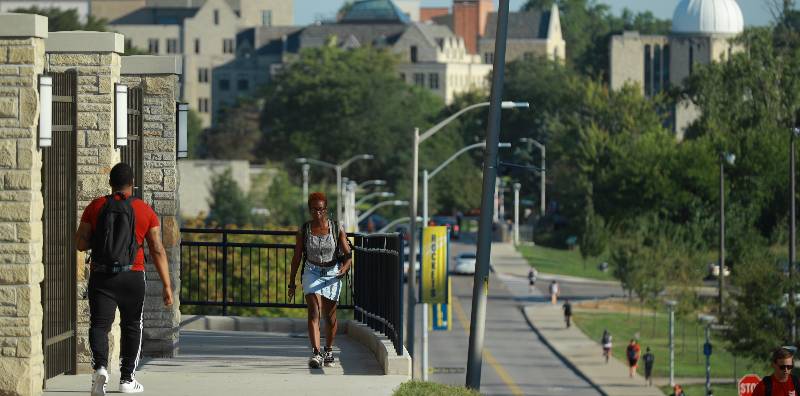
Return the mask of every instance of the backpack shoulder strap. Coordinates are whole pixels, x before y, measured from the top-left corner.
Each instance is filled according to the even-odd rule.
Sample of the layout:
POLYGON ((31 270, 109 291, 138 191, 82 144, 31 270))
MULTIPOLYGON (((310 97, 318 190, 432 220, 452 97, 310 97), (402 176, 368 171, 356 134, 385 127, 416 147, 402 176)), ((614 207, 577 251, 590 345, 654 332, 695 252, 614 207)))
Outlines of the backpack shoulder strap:
POLYGON ((790 374, 790 377, 792 381, 794 389, 796 393, 799 391, 800 391, 800 378, 792 374, 790 374))
POLYGON ((764 391, 764 396, 771 396, 772 394, 772 377, 768 375, 762 378, 762 383, 764 384, 764 388, 765 392, 764 391))

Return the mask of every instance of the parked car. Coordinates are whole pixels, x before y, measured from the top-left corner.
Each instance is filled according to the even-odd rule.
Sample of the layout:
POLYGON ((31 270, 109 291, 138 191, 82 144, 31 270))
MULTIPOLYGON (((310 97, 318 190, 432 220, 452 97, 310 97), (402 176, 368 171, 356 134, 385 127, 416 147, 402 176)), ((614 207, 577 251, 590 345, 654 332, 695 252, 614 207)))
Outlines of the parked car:
POLYGON ((457 256, 455 266, 452 273, 461 274, 474 274, 475 272, 476 262, 477 258, 476 254, 472 252, 462 253, 457 256))
POLYGON ((457 219, 453 216, 434 216, 429 220, 429 225, 436 226, 447 226, 450 231, 450 235, 451 239, 459 239, 460 235, 460 227, 458 224, 457 219))
MULTIPOLYGON (((719 265, 713 262, 708 264, 709 274, 711 277, 718 278, 720 273, 719 265)), ((730 268, 726 265, 724 268, 724 276, 726 277, 730 276, 730 268)))

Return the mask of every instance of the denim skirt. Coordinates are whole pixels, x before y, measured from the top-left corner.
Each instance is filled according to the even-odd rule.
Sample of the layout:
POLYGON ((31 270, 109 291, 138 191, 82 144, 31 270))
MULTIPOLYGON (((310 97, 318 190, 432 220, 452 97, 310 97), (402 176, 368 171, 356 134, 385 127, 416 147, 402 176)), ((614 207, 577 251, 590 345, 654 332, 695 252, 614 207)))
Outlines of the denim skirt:
POLYGON ((304 295, 313 294, 318 294, 329 300, 338 301, 340 295, 342 284, 341 280, 336 277, 339 271, 340 266, 339 264, 329 267, 322 267, 306 262, 304 272, 302 278, 302 282, 304 295))

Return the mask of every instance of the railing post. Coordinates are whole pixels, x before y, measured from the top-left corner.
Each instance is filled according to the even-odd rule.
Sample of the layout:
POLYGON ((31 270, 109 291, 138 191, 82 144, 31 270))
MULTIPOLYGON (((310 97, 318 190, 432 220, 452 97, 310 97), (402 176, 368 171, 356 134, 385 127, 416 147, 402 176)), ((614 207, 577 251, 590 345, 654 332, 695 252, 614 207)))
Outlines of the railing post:
POLYGON ((227 307, 228 303, 227 292, 228 281, 227 268, 227 232, 224 230, 222 230, 222 267, 223 271, 222 278, 223 287, 222 298, 222 316, 227 316, 227 307))

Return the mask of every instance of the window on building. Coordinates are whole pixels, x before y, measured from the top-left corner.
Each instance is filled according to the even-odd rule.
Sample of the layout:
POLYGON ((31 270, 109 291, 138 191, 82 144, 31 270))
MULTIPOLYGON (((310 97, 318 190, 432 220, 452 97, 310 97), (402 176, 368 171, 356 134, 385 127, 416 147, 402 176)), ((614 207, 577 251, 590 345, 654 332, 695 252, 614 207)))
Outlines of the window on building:
POLYGON ((194 41, 194 50, 195 54, 199 54, 200 52, 200 39, 198 38, 197 37, 194 41))
POLYGON ((434 90, 439 89, 439 74, 437 73, 429 73, 428 77, 429 81, 429 88, 434 90))
POLYGON ((272 26, 272 11, 270 10, 262 10, 261 13, 261 25, 264 26, 272 26))
POLYGON ((237 82, 237 89, 241 91, 245 91, 249 89, 249 81, 246 79, 239 79, 237 82))
POLYGON ((406 77, 405 73, 399 73, 399 76, 401 80, 405 82, 406 81, 406 77))
POLYGON ((152 38, 148 40, 148 50, 150 54, 158 54, 159 52, 159 39, 152 39, 152 38))
POLYGON ((221 91, 226 91, 230 90, 230 80, 226 79, 220 79, 219 82, 219 87, 221 91))
POLYGON ((533 52, 525 52, 523 55, 523 59, 527 61, 533 60, 534 56, 533 52))
POLYGON ((213 14, 214 25, 219 25, 219 10, 214 9, 213 14))
POLYGON ((662 82, 663 74, 662 54, 662 50, 660 45, 656 45, 654 48, 653 65, 654 70, 653 83, 653 96, 661 92, 663 86, 662 82))
POLYGON ((425 77, 424 73, 414 73, 414 83, 415 85, 424 87, 425 85, 425 77))
POLYGON ((125 39, 125 49, 128 49, 133 47, 131 39, 125 39))
POLYGON ((418 60, 418 51, 417 46, 411 46, 410 49, 410 59, 412 63, 416 63, 418 60))
POLYGON ((234 53, 234 40, 232 39, 223 39, 223 53, 230 54, 234 53))
POLYGON ((494 55, 493 52, 486 52, 484 55, 484 62, 487 64, 493 64, 494 59, 494 55))
POLYGON ((203 83, 207 83, 209 79, 209 69, 207 68, 199 68, 198 71, 198 82, 203 83))
POLYGON ((167 39, 167 52, 168 54, 172 54, 179 53, 178 44, 178 40, 176 39, 167 39))
POLYGON ((689 52, 689 73, 690 75, 693 73, 694 55, 694 49, 692 45, 690 45, 689 52))
POLYGON ((209 99, 207 98, 199 98, 198 101, 198 111, 202 113, 208 113, 209 111, 209 99))
POLYGON ((644 92, 646 96, 651 96, 652 94, 653 69, 652 54, 652 49, 651 45, 644 45, 644 92))

